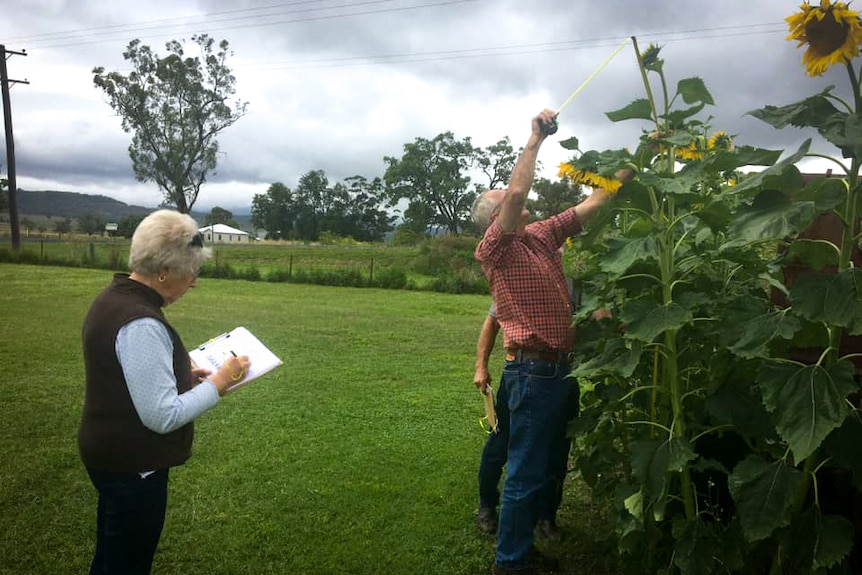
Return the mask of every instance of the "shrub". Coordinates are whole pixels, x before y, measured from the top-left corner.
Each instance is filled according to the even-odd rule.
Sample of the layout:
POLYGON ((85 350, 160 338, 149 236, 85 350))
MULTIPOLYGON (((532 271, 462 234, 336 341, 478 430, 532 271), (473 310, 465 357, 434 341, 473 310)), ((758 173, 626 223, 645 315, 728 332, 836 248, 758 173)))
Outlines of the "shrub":
POLYGON ((407 285, 408 282, 406 273, 403 269, 391 267, 387 267, 382 269, 376 273, 373 279, 372 285, 378 287, 389 289, 404 289, 407 285))

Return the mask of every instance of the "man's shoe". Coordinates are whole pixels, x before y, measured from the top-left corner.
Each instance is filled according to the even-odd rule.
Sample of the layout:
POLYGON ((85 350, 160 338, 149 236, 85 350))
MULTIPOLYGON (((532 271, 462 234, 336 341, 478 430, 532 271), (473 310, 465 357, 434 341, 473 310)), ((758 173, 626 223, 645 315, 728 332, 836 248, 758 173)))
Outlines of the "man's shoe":
POLYGON ((538 521, 536 528, 540 535, 544 537, 545 539, 553 541, 558 541, 562 538, 562 533, 560 529, 556 524, 554 520, 543 519, 538 521))
POLYGON ((497 516, 496 509, 491 507, 480 507, 477 514, 476 521, 477 528, 484 534, 495 534, 497 530, 497 516))

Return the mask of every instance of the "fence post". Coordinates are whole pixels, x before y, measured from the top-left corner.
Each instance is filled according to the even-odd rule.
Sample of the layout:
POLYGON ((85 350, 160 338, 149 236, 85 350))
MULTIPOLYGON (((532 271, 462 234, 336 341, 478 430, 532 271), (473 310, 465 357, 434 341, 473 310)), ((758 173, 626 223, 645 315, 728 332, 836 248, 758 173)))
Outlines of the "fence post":
POLYGON ((90 264, 95 263, 95 246, 93 242, 89 242, 89 248, 90 264))
POLYGON ((40 240, 40 261, 44 261, 44 240, 40 240))
POLYGON ((288 277, 292 279, 293 254, 292 256, 292 253, 289 257, 289 264, 288 277))
POLYGON ((370 263, 370 273, 369 286, 372 286, 373 284, 374 262, 374 260, 372 256, 370 263))

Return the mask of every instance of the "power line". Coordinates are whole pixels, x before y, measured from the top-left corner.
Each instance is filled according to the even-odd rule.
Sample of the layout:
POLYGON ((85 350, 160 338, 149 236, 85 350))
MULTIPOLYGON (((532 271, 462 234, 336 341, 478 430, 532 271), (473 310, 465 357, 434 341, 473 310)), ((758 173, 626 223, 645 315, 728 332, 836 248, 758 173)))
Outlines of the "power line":
MULTIPOLYGON (((402 63, 415 63, 463 59, 507 56, 566 51, 576 51, 617 46, 624 37, 604 37, 599 38, 529 44, 483 47, 438 51, 416 52, 338 57, 293 61, 283 61, 254 64, 244 68, 254 70, 277 70, 331 68, 402 63)), ((664 43, 767 34, 782 32, 784 27, 756 29, 774 25, 770 23, 753 25, 654 33, 642 36, 647 42, 664 43), (738 30, 741 28, 753 28, 748 30, 738 30)))
MULTIPOLYGON (((42 40, 32 37, 21 37, 19 42, 39 45, 44 48, 60 48, 98 43, 108 40, 114 40, 117 35, 153 30, 157 30, 166 35, 180 33, 184 30, 189 31, 189 27, 201 27, 209 24, 213 21, 203 21, 199 22, 179 23, 171 27, 177 29, 166 32, 164 24, 141 25, 137 24, 92 28, 84 31, 84 39, 77 39, 81 34, 76 31, 53 34, 69 36, 67 38, 59 37, 42 40), (109 28, 121 28, 113 31, 101 32, 109 28)), ((207 33, 248 28, 268 27, 309 22, 330 20, 350 17, 400 12, 428 8, 442 7, 473 2, 478 0, 445 0, 421 4, 362 10, 337 14, 324 14, 274 21, 271 18, 282 13, 215 19, 216 23, 243 20, 267 18, 263 21, 206 29, 207 33)), ((313 12, 320 12, 324 10, 349 9, 392 2, 398 0, 364 0, 329 7, 290 11, 283 15, 313 12)), ((167 19, 159 22, 173 21, 167 19)))

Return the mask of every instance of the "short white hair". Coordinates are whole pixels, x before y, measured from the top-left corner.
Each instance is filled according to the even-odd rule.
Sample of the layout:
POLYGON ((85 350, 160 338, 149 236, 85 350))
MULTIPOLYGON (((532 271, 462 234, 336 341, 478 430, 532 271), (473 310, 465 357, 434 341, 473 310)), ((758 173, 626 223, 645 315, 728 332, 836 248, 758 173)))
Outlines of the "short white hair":
POLYGON ((496 195, 491 193, 499 190, 487 190, 478 196, 471 206, 471 216, 472 220, 480 230, 485 230, 490 226, 495 210, 502 204, 502 200, 495 199, 496 195))
POLYGON ((211 249, 202 246, 202 238, 199 234, 197 222, 190 216, 176 211, 164 209, 153 212, 142 220, 133 234, 129 256, 129 266, 132 272, 147 276, 159 275, 161 269, 168 268, 180 274, 193 275, 211 255, 211 249))

